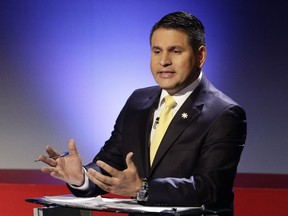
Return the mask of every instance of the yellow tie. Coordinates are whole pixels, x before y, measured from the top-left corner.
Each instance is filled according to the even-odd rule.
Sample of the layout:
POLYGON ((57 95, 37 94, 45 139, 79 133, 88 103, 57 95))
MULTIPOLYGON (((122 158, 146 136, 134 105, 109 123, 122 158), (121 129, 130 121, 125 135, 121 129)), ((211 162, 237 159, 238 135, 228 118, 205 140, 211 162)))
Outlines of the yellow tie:
POLYGON ((152 139, 152 141, 150 147, 150 165, 152 166, 153 161, 159 146, 162 139, 173 117, 172 109, 176 104, 172 96, 169 95, 164 98, 165 100, 165 107, 161 113, 160 116, 159 120, 159 124, 156 127, 155 133, 152 139))

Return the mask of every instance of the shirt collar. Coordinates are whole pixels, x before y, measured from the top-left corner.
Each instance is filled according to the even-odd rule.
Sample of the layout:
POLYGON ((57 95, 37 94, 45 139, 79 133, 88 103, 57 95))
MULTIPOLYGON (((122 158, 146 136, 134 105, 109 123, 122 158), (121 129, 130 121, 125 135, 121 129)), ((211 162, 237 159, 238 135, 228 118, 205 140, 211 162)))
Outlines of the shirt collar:
MULTIPOLYGON (((173 97, 177 104, 178 105, 180 101, 181 105, 183 103, 183 100, 186 100, 189 96, 195 89, 199 84, 201 80, 203 75, 202 71, 201 71, 197 79, 193 82, 180 91, 173 95, 173 97)), ((166 91, 166 90, 162 89, 159 104, 159 108, 164 102, 165 95, 166 96, 170 94, 166 91)))

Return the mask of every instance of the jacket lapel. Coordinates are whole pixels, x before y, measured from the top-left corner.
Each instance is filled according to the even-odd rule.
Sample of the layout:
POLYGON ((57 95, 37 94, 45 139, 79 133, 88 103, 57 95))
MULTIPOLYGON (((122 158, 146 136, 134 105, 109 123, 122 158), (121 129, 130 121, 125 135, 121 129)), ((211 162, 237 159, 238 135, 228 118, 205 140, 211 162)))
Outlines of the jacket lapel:
MULTIPOLYGON (((153 122, 153 118, 154 112, 158 105, 161 92, 161 88, 158 88, 158 90, 153 92, 148 96, 146 100, 143 101, 140 108, 142 111, 140 112, 139 121, 139 126, 140 126, 139 130, 144 132, 146 133, 141 133, 142 138, 140 136, 141 143, 139 147, 140 151, 138 155, 142 157, 141 160, 143 161, 139 164, 143 165, 143 171, 142 175, 146 177, 148 172, 149 174, 150 166, 149 158, 149 153, 150 133, 153 122)), ((138 171, 141 172, 141 170, 138 171)))

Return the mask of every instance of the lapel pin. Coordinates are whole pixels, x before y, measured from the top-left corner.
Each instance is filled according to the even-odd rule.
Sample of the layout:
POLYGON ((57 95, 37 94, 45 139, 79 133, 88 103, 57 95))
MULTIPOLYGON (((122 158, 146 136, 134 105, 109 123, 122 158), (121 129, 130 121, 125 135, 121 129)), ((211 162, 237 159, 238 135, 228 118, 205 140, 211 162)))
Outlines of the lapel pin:
POLYGON ((188 114, 186 113, 182 113, 182 117, 183 119, 187 119, 188 118, 188 114))

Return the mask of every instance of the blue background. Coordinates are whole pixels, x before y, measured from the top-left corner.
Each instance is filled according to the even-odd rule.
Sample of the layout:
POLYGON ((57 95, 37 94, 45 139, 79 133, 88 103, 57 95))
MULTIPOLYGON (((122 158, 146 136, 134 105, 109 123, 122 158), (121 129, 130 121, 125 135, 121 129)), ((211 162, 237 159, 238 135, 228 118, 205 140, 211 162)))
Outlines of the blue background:
POLYGON ((187 11, 197 16, 205 24, 208 56, 203 71, 216 86, 234 99, 246 109, 248 120, 248 138, 239 167, 239 172, 270 173, 288 173, 287 116, 288 107, 287 98, 288 93, 287 82, 288 55, 287 51, 288 25, 287 6, 285 1, 257 1, 243 0, 237 1, 227 0, 213 1, 179 0, 175 1, 153 0, 148 1, 108 0, 102 1, 87 0, 0 0, 0 169, 38 169, 42 164, 32 162, 42 152, 48 143, 60 151, 66 150, 68 139, 75 138, 84 163, 89 163, 112 132, 115 119, 126 100, 134 89, 155 84, 150 72, 149 63, 150 58, 149 35, 152 25, 167 13, 175 11, 187 11))

